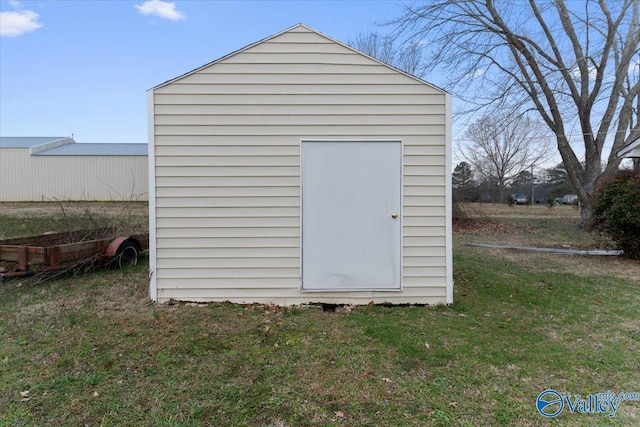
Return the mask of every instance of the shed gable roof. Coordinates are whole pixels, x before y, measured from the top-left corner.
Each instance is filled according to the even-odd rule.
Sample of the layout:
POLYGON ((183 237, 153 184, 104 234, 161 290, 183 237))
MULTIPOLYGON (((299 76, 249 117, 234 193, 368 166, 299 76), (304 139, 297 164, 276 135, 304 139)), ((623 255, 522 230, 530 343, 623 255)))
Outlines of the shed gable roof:
POLYGON ((147 156, 147 143, 142 143, 135 144, 127 143, 76 143, 73 139, 66 137, 0 137, 0 148, 13 148, 28 149, 30 155, 35 156, 147 156))
POLYGON ((314 34, 327 40, 347 50, 357 54, 373 62, 388 68, 409 78, 443 93, 447 93, 444 89, 386 63, 368 55, 352 47, 330 37, 301 23, 282 31, 253 43, 204 65, 149 89, 153 91, 188 77, 202 70, 227 60, 235 56, 276 38, 287 33, 303 33, 314 34))
POLYGON ((50 143, 57 142, 69 139, 68 137, 0 137, 0 148, 29 148, 44 144, 48 144, 50 143))
POLYGON ((147 156, 148 147, 146 143, 140 143, 136 144, 130 143, 74 143, 52 148, 33 155, 40 156, 147 156))

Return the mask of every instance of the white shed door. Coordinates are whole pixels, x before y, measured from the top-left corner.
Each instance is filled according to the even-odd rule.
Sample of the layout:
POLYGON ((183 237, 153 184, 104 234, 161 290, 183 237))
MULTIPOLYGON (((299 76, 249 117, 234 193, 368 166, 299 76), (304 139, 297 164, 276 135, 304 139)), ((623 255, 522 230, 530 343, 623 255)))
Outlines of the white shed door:
POLYGON ((302 289, 307 290, 399 290, 401 285, 401 175, 402 171, 401 142, 330 142, 302 141, 302 289))

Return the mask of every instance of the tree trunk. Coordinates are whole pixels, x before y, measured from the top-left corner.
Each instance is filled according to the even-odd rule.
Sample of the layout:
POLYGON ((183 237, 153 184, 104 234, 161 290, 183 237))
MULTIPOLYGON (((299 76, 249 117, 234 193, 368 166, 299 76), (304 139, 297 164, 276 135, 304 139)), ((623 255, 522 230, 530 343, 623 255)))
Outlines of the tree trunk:
POLYGON ((579 227, 587 231, 591 231, 593 226, 592 217, 592 207, 590 201, 588 203, 584 203, 580 202, 580 214, 579 227))
POLYGON ((586 231, 591 231, 592 225, 592 217, 593 197, 595 192, 596 184, 598 177, 592 173, 585 173, 585 177, 577 192, 580 208, 580 219, 578 224, 580 228, 584 229, 586 231))
POLYGON ((505 197, 504 192, 505 194, 505 185, 504 183, 500 183, 499 186, 499 201, 500 203, 504 203, 505 201, 505 197))
POLYGON ((586 175, 582 186, 585 193, 586 193, 586 197, 579 197, 580 210, 580 214, 579 227, 586 231, 590 231, 592 226, 592 220, 591 216, 592 212, 592 200, 595 190, 595 184, 598 176, 593 176, 593 172, 587 176, 586 175))
MULTIPOLYGON (((556 136, 559 151, 562 157, 567 173, 568 178, 572 185, 574 192, 578 197, 580 208, 580 214, 579 227, 587 230, 591 229, 592 200, 596 187, 597 180, 602 175, 601 160, 601 156, 593 143, 585 154, 585 161, 582 165, 571 149, 567 138, 562 134, 556 136)), ((612 168, 617 165, 610 164, 608 167, 612 168)))

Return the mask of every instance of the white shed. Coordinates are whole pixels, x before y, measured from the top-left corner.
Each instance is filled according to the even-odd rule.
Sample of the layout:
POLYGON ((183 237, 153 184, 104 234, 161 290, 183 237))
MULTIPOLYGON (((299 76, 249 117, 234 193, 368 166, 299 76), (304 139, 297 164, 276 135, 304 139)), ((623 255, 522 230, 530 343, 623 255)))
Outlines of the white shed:
POLYGON ((0 137, 0 201, 90 200, 110 201, 115 200, 147 200, 148 186, 148 175, 147 144, 97 143, 76 143, 73 139, 66 137, 0 137))
POLYGON ((436 304, 453 302, 451 223, 451 97, 445 91, 370 57, 308 27, 302 23, 153 88, 148 93, 150 128, 150 295, 153 300, 220 301, 290 305, 310 302, 343 304, 390 303, 436 304))

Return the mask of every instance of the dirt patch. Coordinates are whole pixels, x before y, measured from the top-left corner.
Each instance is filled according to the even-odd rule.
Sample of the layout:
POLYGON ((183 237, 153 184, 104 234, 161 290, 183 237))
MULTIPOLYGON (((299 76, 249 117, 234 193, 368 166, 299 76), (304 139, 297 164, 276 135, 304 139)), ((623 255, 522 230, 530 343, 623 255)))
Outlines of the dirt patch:
POLYGON ((640 261, 626 259, 614 256, 596 256, 574 255, 554 254, 535 252, 483 248, 482 250, 492 251, 497 256, 515 263, 524 267, 546 272, 569 273, 582 277, 602 276, 622 278, 640 282, 640 261))
POLYGON ((576 206, 571 206, 557 205, 551 208, 546 205, 518 205, 510 206, 506 204, 484 203, 461 203, 461 208, 468 213, 468 216, 472 217, 511 218, 576 218, 576 223, 580 216, 580 212, 576 206))
POLYGON ((550 208, 543 206, 513 206, 494 204, 473 204, 465 210, 470 215, 454 225, 454 251, 482 251, 512 262, 535 271, 570 273, 582 277, 597 276, 622 278, 640 282, 640 261, 613 256, 597 256, 571 255, 487 248, 462 249, 461 245, 468 243, 483 243, 512 246, 524 246, 582 250, 595 249, 615 249, 614 243, 605 236, 595 233, 589 233, 577 227, 578 211, 574 206, 557 206, 550 208))
POLYGON ((64 202, 4 202, 0 203, 0 214, 16 216, 37 216, 61 213, 66 211, 69 212, 84 212, 86 211, 99 212, 106 215, 117 215, 121 214, 125 211, 138 216, 148 215, 148 203, 145 201, 133 201, 117 202, 113 201, 101 202, 96 202, 66 201, 64 202))
POLYGON ((507 229, 504 223, 493 219, 477 218, 466 218, 454 221, 453 226, 453 231, 456 233, 505 233, 507 229))
POLYGON ((20 202, 0 203, 0 221, 3 225, 0 229, 0 239, 26 237, 39 235, 48 232, 67 232, 79 230, 85 230, 102 229, 112 227, 120 234, 138 234, 148 232, 148 202, 127 201, 122 202, 20 202))

